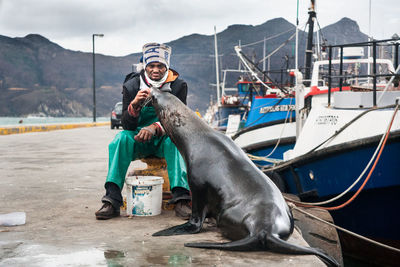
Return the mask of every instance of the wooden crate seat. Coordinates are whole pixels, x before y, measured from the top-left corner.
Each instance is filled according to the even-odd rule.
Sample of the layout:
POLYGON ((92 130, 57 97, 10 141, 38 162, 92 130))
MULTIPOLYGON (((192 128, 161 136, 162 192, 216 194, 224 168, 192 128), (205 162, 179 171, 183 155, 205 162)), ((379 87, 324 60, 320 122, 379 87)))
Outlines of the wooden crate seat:
POLYGON ((127 175, 130 176, 158 176, 163 177, 164 181, 163 186, 163 192, 170 193, 170 186, 167 169, 167 165, 165 160, 164 158, 152 157, 146 157, 148 158, 139 159, 143 162, 147 164, 147 167, 144 169, 134 169, 127 175))

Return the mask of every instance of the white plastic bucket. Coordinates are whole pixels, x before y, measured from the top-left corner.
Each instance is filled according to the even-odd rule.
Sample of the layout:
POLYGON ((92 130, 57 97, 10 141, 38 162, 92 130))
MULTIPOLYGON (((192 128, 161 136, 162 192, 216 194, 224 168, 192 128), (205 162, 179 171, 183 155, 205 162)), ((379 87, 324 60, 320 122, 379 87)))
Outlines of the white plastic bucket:
POLYGON ((161 214, 162 198, 162 185, 164 181, 163 177, 153 176, 130 176, 126 178, 125 184, 126 182, 127 198, 126 197, 127 205, 127 215, 142 216, 153 216, 161 214))

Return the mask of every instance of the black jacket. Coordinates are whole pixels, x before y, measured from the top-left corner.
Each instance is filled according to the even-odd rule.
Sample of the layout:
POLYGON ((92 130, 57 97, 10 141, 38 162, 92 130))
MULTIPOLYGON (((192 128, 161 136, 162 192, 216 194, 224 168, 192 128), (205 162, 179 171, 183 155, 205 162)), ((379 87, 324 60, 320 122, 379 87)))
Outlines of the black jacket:
MULTIPOLYGON (((124 82, 122 94, 123 94, 123 105, 121 122, 124 130, 135 130, 137 127, 139 117, 135 118, 131 116, 128 112, 128 107, 132 100, 133 100, 140 89, 140 75, 142 75, 144 81, 144 70, 139 73, 134 73, 128 74, 124 82)), ((169 84, 172 90, 172 94, 179 98, 186 105, 187 91, 187 83, 181 79, 177 78, 169 84)), ((179 74, 171 69, 174 73, 174 74, 178 75, 179 74)), ((151 103, 147 104, 151 106, 151 103)))

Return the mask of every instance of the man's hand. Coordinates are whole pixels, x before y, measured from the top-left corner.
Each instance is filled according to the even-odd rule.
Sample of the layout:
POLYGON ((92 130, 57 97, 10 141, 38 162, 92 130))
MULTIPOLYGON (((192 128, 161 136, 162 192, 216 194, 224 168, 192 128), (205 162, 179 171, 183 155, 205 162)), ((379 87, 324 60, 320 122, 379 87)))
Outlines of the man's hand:
POLYGON ((150 93, 150 89, 144 89, 146 90, 141 90, 137 93, 135 97, 130 103, 128 107, 128 113, 133 117, 138 117, 140 113, 140 111, 142 107, 140 106, 146 99, 149 95, 150 93))
POLYGON ((144 89, 146 90, 141 90, 136 94, 135 98, 131 101, 130 105, 134 106, 132 107, 137 107, 148 97, 150 93, 150 89, 144 89))
POLYGON ((153 124, 151 125, 150 125, 141 129, 138 134, 134 137, 135 140, 139 142, 146 142, 150 141, 155 134, 156 134, 157 126, 153 124))

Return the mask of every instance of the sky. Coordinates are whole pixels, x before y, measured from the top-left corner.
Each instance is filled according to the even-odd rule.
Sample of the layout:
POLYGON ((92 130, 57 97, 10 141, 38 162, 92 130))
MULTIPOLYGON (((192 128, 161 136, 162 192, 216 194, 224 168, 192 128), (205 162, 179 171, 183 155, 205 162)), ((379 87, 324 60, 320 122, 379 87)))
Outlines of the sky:
MULTIPOLYGON (((0 35, 11 37, 23 37, 32 33, 39 34, 67 49, 86 52, 92 52, 92 34, 104 34, 103 38, 95 37, 95 47, 96 53, 114 56, 123 56, 141 51, 143 44, 150 42, 169 42, 194 33, 209 35, 214 34, 214 25, 219 33, 232 24, 258 25, 275 18, 282 17, 295 25, 297 10, 297 2, 299 2, 299 25, 305 25, 308 16, 309 0, 161 0, 154 1, 145 0, 0 0, 0 35)), ((316 9, 318 21, 321 27, 332 24, 345 17, 355 20, 363 33, 368 34, 377 39, 389 38, 395 33, 400 34, 400 9, 399 0, 316 0, 316 9)))

